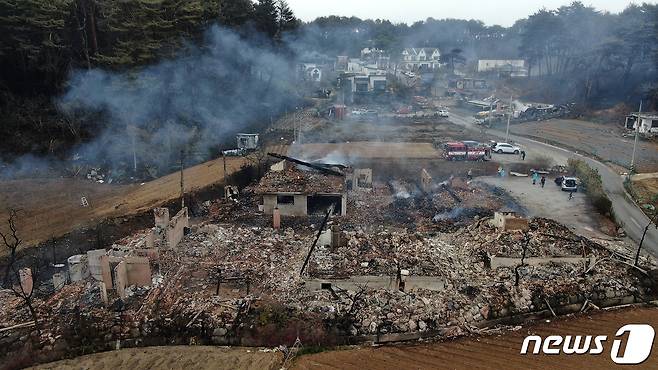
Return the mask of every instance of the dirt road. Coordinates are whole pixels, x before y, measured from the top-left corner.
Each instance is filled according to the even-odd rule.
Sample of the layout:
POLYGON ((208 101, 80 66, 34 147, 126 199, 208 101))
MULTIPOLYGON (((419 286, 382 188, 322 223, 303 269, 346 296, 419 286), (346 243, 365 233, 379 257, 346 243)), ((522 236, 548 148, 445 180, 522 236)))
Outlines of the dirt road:
POLYGON ((409 159, 438 159, 443 154, 439 151, 430 143, 394 142, 350 142, 348 143, 318 143, 295 145, 289 147, 289 155, 311 161, 323 161, 327 163, 340 163, 351 158, 366 159, 396 159, 400 158, 409 159))
MULTIPOLYGON (((658 308, 644 308, 597 313, 589 315, 581 315, 577 318, 561 318, 549 323, 543 323, 506 334, 462 339, 440 343, 422 345, 390 346, 346 350, 320 353, 301 357, 295 363, 294 369, 371 369, 375 370, 390 369, 573 369, 601 369, 620 368, 610 358, 612 343, 617 330, 625 324, 634 323, 643 323, 658 328, 658 308), (538 335, 544 338, 550 335, 607 335, 608 340, 604 344, 604 352, 599 355, 521 355, 520 351, 524 338, 528 335, 538 335)), ((654 341, 653 350, 649 358, 643 364, 631 367, 635 369, 658 369, 658 341, 654 341)))
POLYGON ((180 346, 176 347, 155 347, 127 349, 84 356, 69 360, 64 360, 31 368, 42 370, 50 369, 69 370, 91 369, 96 370, 128 369, 135 370, 160 369, 271 369, 278 369, 282 362, 281 353, 265 353, 253 348, 200 347, 190 346, 180 346))
MULTIPOLYGON (((530 122, 512 125, 511 132, 520 135, 541 138, 568 148, 572 148, 576 151, 591 154, 603 160, 623 166, 628 168, 631 162, 634 140, 633 138, 625 138, 621 135, 622 131, 621 127, 612 125, 578 120, 571 120, 555 119, 541 122, 530 122)), ((658 172, 658 144, 649 141, 639 140, 636 155, 636 163, 639 172, 658 172)))

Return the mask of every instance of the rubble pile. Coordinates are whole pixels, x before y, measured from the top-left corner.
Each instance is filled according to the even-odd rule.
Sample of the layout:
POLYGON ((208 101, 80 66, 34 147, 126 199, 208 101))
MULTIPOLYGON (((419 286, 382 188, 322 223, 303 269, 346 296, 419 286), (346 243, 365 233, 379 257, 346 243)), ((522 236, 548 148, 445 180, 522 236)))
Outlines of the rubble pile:
MULTIPOLYGON (((272 218, 254 210, 258 199, 251 188, 241 192, 241 199, 204 204, 208 218, 189 225, 186 208, 179 212, 185 223, 170 222, 167 209, 155 209, 155 227, 122 240, 111 249, 91 251, 69 261, 69 283, 49 296, 38 296, 34 302, 43 322, 40 340, 52 347, 70 344, 106 349, 118 340, 139 343, 146 338, 165 338, 169 344, 200 337, 217 344, 238 344, 241 336, 266 322, 261 314, 270 305, 281 306, 285 316, 303 320, 312 315, 340 334, 359 335, 422 332, 449 328, 455 334, 488 324, 489 320, 573 305, 586 308, 589 301, 596 305, 615 304, 655 296, 641 272, 628 266, 629 253, 621 241, 594 241, 576 235, 566 227, 548 219, 523 220, 523 228, 499 227, 485 215, 503 206, 508 200, 485 186, 454 180, 447 190, 440 187, 430 194, 395 197, 400 188, 412 189, 411 184, 399 182, 394 187, 375 184, 370 192, 350 191, 347 216, 331 216, 322 231, 316 218, 285 219, 282 230, 272 229, 272 218), (435 215, 456 210, 465 214, 462 222, 458 216, 437 219, 435 215), (154 243, 161 228, 173 243, 154 243), (89 273, 72 269, 86 266, 95 268, 89 273), (451 227, 440 228, 442 221, 451 227), (301 271, 308 256, 308 265, 301 271)), ((10 292, 0 290, 0 328, 27 322, 30 318, 10 292)), ((278 188, 281 174, 289 181, 291 172, 272 173, 266 183, 278 188)), ((642 259, 643 268, 656 269, 655 260, 642 259)), ((322 182, 314 183, 299 178, 299 186, 321 186, 322 182)))
MULTIPOLYGON (((102 172, 100 168, 90 168, 86 176, 87 179, 96 182, 100 183, 104 183, 106 178, 106 175, 102 172)), ((108 182, 111 183, 111 181, 108 182)))
POLYGON ((395 276, 401 268, 415 275, 434 276, 441 275, 443 270, 446 266, 437 265, 434 256, 451 247, 441 240, 425 238, 422 234, 403 231, 398 232, 394 231, 384 230, 377 232, 368 232, 361 229, 355 231, 348 231, 343 234, 347 242, 345 246, 335 248, 325 247, 317 248, 312 255, 310 266, 311 275, 342 277, 355 275, 395 276))
MULTIPOLYGON (((565 227, 550 220, 534 219, 528 232, 510 232, 500 231, 484 222, 479 222, 453 233, 430 236, 415 232, 402 231, 373 233, 358 232, 346 232, 347 245, 336 248, 319 248, 312 258, 310 275, 329 279, 327 272, 333 271, 335 280, 357 276, 376 275, 395 277, 401 271, 410 276, 438 276, 444 279, 444 288, 439 290, 418 289, 407 292, 385 289, 370 289, 365 285, 361 288, 368 291, 357 306, 350 331, 354 334, 369 334, 428 330, 453 326, 464 328, 494 318, 548 309, 549 300, 554 307, 576 303, 620 299, 625 297, 644 294, 637 277, 628 273, 626 265, 605 259, 611 254, 608 249, 593 242, 576 236, 565 227), (523 245, 527 245, 527 257, 545 257, 581 255, 596 258, 595 266, 576 263, 549 263, 538 265, 521 265, 521 257, 523 245), (494 269, 487 267, 488 256, 508 256, 518 258, 513 266, 494 269), (521 277, 516 285, 516 269, 521 277)), ((309 310, 326 314, 335 320, 353 308, 358 289, 351 291, 335 289, 333 294, 318 291, 306 299, 309 310)))
POLYGON ((286 166, 282 171, 269 171, 261 180, 257 188, 257 192, 261 194, 266 193, 304 193, 308 194, 319 193, 341 193, 344 189, 344 177, 325 174, 315 171, 301 169, 295 166, 286 166))
POLYGON ((226 276, 239 276, 246 275, 254 282, 254 286, 266 292, 285 294, 289 287, 295 284, 299 269, 314 240, 312 233, 300 234, 289 227, 280 233, 270 228, 250 227, 238 227, 231 225, 206 224, 202 226, 184 242, 181 248, 186 256, 197 257, 202 257, 205 261, 222 270, 222 274, 226 276))
POLYGON ((422 231, 436 231, 449 232, 480 218, 492 216, 495 210, 505 206, 516 206, 512 200, 502 196, 497 189, 478 184, 461 182, 462 185, 455 186, 451 185, 444 187, 439 186, 430 194, 421 194, 404 198, 397 198, 385 208, 388 222, 401 224, 405 227, 422 231))
POLYGON ((487 222, 479 222, 454 233, 456 241, 462 243, 468 248, 478 249, 482 252, 491 255, 515 257, 521 257, 526 236, 528 237, 526 257, 551 257, 577 255, 585 256, 591 254, 596 244, 573 234, 568 228, 552 220, 540 218, 535 218, 530 221, 530 230, 527 234, 517 233, 502 233, 487 222))

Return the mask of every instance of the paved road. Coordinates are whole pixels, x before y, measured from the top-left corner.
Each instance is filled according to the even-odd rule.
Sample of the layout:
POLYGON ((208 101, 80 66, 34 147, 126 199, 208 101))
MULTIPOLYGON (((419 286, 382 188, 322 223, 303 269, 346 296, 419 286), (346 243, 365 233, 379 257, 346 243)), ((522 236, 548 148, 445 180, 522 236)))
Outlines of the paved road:
POLYGON ((477 177, 477 181, 496 186, 506 190, 511 196, 524 206, 526 213, 528 217, 541 217, 555 220, 567 226, 577 234, 592 237, 610 239, 608 236, 599 231, 599 221, 593 207, 583 194, 578 193, 570 200, 568 193, 561 191, 560 187, 555 185, 550 178, 543 189, 540 184, 534 185, 529 177, 521 177, 507 176, 502 178, 498 176, 477 177))
MULTIPOLYGON (((648 218, 635 204, 626 197, 623 185, 623 178, 609 167, 598 161, 556 146, 519 136, 510 134, 509 139, 533 150, 542 152, 549 156, 557 163, 566 164, 568 158, 574 158, 583 160, 593 168, 598 170, 602 178, 604 189, 612 202, 616 218, 622 224, 625 231, 632 240, 639 244, 644 229, 649 222, 648 218)), ((655 227, 651 227, 646 236, 642 248, 658 258, 658 231, 655 227)), ((473 119, 451 112, 450 121, 456 124, 475 131, 481 131, 480 127, 474 124, 473 119)), ((487 129, 487 134, 503 138, 505 137, 505 133, 497 130, 487 129)))

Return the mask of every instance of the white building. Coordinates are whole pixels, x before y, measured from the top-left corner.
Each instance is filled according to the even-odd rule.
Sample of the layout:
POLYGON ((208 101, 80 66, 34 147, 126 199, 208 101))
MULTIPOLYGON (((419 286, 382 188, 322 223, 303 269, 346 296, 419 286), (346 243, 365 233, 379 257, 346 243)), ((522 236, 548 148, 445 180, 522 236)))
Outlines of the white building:
POLYGON ((433 70, 439 68, 441 64, 440 59, 441 55, 438 48, 407 48, 403 50, 400 65, 403 68, 409 70, 433 70))
POLYGON ((312 63, 301 63, 299 66, 301 76, 303 80, 307 81, 316 82, 320 82, 322 79, 322 66, 312 63))
POLYGON ((626 118, 626 122, 625 124, 628 129, 638 129, 638 133, 648 136, 653 136, 658 134, 658 112, 636 113, 629 114, 626 118))
POLYGON ((478 62, 478 67, 477 71, 480 73, 489 73, 493 72, 510 77, 528 77, 528 71, 525 65, 525 60, 505 59, 498 60, 490 59, 480 59, 478 62))

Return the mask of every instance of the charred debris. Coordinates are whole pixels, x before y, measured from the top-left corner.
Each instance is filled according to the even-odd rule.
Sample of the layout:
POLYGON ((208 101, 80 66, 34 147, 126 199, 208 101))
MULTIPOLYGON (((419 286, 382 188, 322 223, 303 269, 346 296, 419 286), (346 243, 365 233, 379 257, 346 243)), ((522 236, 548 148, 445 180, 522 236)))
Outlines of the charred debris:
MULTIPOLYGON (((296 333, 303 342, 332 344, 365 341, 379 342, 475 332, 521 317, 593 310, 607 306, 655 300, 655 261, 646 258, 639 267, 632 267, 632 257, 623 241, 585 239, 553 220, 524 218, 523 210, 497 190, 458 176, 437 180, 430 169, 423 169, 414 180, 338 164, 314 163, 274 154, 277 161, 257 184, 227 192, 227 198, 204 203, 203 216, 191 219, 185 207, 174 216, 165 207, 153 210, 154 227, 121 240, 111 247, 73 256, 35 292, 34 304, 39 316, 40 333, 33 332, 34 322, 17 297, 5 291, 0 292, 0 340, 3 357, 28 346, 45 358, 58 350, 71 354, 128 346, 203 343, 275 346, 291 339, 280 333, 296 333)), ((29 270, 21 283, 31 289, 29 270)))

